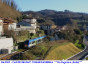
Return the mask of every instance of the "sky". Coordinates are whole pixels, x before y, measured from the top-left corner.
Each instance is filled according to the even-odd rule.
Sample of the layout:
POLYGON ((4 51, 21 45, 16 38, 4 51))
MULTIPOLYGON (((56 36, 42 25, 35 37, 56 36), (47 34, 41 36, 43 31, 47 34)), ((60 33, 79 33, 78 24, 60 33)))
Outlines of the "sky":
POLYGON ((30 11, 28 10, 34 11, 38 11, 46 9, 48 9, 60 11, 68 10, 76 12, 81 12, 88 13, 88 0, 15 0, 16 4, 17 4, 19 9, 21 10, 19 11, 30 11))

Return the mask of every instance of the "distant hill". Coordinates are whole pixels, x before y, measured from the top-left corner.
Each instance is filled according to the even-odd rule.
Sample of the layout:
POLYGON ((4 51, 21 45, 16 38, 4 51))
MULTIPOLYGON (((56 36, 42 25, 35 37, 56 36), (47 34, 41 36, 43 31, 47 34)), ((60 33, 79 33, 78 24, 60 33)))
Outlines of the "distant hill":
POLYGON ((64 15, 65 19, 67 17, 73 18, 77 17, 81 17, 82 15, 87 16, 88 16, 88 14, 84 13, 74 12, 68 10, 62 11, 58 11, 45 9, 45 10, 38 11, 38 13, 41 13, 43 15, 48 16, 52 15, 51 16, 57 15, 55 16, 62 16, 62 19, 64 15))
POLYGON ((0 1, 0 17, 10 17, 14 19, 17 19, 15 18, 21 16, 21 13, 12 8, 8 5, 2 3, 1 0, 0 1))
MULTIPOLYGON (((72 20, 79 20, 80 21, 80 20, 85 20, 88 21, 88 14, 87 13, 72 12, 73 11, 65 10, 65 11, 55 11, 55 10, 48 10, 49 9, 41 10, 41 11, 34 12, 34 11, 26 11, 26 12, 23 12, 23 14, 28 14, 30 18, 31 15, 32 17, 40 19, 40 18, 43 18, 45 20, 49 19, 49 20, 53 21, 56 25, 62 26, 65 25, 69 23, 71 24, 73 21, 72 20), (71 19, 73 19, 71 20, 71 19)), ((83 24, 81 23, 81 24, 83 24)))
POLYGON ((37 12, 40 13, 44 15, 52 15, 57 14, 57 11, 54 10, 50 10, 47 9, 43 10, 37 12))

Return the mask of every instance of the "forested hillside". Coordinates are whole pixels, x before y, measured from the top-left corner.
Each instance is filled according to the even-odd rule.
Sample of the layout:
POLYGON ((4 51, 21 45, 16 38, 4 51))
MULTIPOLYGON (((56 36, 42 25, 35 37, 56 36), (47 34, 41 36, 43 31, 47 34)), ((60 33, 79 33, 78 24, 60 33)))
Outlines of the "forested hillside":
POLYGON ((19 11, 18 12, 16 8, 18 7, 16 6, 14 0, 0 0, 0 17, 10 17, 14 19, 15 19, 20 16, 21 16, 21 13, 19 11))
POLYGON ((26 11, 22 13, 24 14, 28 14, 30 18, 31 17, 32 17, 40 19, 42 18, 43 21, 41 22, 46 21, 47 21, 47 19, 52 21, 57 25, 61 26, 65 25, 69 23, 71 24, 73 22, 77 22, 79 25, 85 23, 84 22, 83 20, 86 20, 87 24, 88 22, 88 14, 87 13, 75 12, 67 10, 63 11, 59 11, 44 9, 46 10, 36 11, 38 12, 30 11, 26 11), (83 22, 84 23, 82 23, 82 22, 83 22))

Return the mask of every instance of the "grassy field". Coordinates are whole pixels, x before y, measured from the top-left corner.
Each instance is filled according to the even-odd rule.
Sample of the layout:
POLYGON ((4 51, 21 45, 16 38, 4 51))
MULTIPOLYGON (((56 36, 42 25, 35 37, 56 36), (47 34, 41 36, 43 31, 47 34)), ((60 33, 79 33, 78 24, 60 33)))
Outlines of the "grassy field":
POLYGON ((23 58, 25 60, 25 59, 28 59, 28 60, 35 60, 36 58, 39 58, 37 60, 44 60, 46 57, 49 51, 53 50, 59 46, 65 45, 69 43, 67 40, 52 41, 52 42, 45 43, 45 42, 38 44, 37 45, 29 49, 29 51, 25 52, 25 54, 24 55, 23 58), (29 57, 28 55, 30 55, 29 57), (27 55, 27 54, 29 54, 27 55), (31 57, 30 57, 31 56, 31 57))
POLYGON ((36 45, 36 46, 29 48, 28 52, 27 50, 22 56, 24 58, 19 60, 61 60, 66 59, 81 51, 81 50, 76 47, 75 45, 70 42, 66 40, 60 40, 56 41, 48 42, 49 43, 45 42, 41 43, 36 45))
POLYGON ((75 45, 74 47, 74 44, 70 43, 64 43, 64 44, 53 49, 51 49, 51 52, 50 50, 45 59, 46 60, 61 60, 66 59, 74 55, 75 54, 76 54, 82 50, 78 49, 75 45))

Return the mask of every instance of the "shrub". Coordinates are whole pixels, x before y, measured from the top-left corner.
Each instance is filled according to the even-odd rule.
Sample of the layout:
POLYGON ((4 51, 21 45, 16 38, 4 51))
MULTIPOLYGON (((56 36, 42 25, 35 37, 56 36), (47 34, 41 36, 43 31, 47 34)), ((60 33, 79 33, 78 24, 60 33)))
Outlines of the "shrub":
POLYGON ((28 51, 24 53, 23 56, 23 60, 33 60, 37 57, 30 52, 30 51, 28 51))
POLYGON ((81 35, 82 33, 82 31, 78 29, 73 30, 76 32, 74 33, 81 35))
POLYGON ((35 47, 30 51, 35 55, 38 56, 44 56, 47 51, 47 47, 43 46, 37 46, 35 47))
POLYGON ((19 30, 19 35, 22 36, 28 35, 29 32, 26 30, 21 30, 20 32, 19 30))
POLYGON ((81 49, 83 49, 85 46, 83 44, 79 44, 79 40, 76 40, 75 46, 76 46, 81 49))

